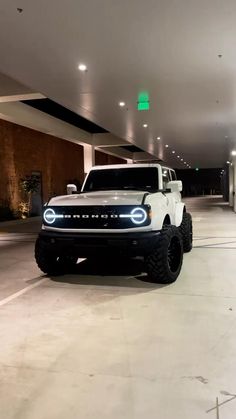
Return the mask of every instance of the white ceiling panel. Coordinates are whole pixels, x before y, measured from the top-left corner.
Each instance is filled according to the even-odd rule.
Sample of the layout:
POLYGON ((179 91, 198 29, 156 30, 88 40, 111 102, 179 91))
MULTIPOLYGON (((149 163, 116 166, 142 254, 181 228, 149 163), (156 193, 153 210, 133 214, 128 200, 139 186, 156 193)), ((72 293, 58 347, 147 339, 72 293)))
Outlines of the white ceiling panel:
POLYGON ((177 165, 178 160, 169 150, 176 150, 191 166, 208 167, 222 166, 227 159, 230 149, 235 146, 236 94, 236 4, 235 0, 86 0, 24 0, 18 1, 0 0, 0 71, 100 125, 115 135, 135 144, 146 151, 177 165), (150 111, 138 112, 136 108, 138 95, 142 91, 148 91, 150 98, 150 111), (83 74, 77 69, 78 63, 85 63, 89 69, 83 74), (124 100, 126 105, 123 109, 118 106, 119 100, 124 100), (143 128, 143 123, 147 123, 149 128, 143 128), (24 9, 20 14, 16 8, 24 9), (161 141, 156 140, 157 135, 161 137, 161 141))

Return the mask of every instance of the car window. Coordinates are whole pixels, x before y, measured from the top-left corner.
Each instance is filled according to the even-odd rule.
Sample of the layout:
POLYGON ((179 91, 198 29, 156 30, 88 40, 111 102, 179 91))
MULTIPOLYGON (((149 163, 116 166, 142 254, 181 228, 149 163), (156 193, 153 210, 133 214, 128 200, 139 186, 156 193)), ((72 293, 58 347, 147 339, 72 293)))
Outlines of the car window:
POLYGON ((174 170, 170 170, 171 174, 172 181, 173 180, 177 180, 176 172, 174 170))
POLYGON ((162 172, 163 188, 164 190, 167 189, 167 183, 171 180, 170 178, 170 174, 168 169, 162 168, 162 172))
POLYGON ((153 167, 135 167, 135 164, 133 168, 119 168, 105 169, 93 170, 90 172, 83 189, 83 192, 88 192, 104 190, 131 190, 158 191, 158 172, 157 168, 153 167))

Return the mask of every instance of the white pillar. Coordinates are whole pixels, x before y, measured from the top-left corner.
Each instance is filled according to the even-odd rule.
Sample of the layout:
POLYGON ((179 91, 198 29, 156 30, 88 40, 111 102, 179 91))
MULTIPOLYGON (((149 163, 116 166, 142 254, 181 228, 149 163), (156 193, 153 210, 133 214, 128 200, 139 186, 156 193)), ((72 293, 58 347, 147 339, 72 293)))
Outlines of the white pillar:
POLYGON ((233 194, 234 188, 234 169, 233 165, 231 166, 230 164, 229 169, 229 206, 232 207, 233 207, 234 203, 234 198, 233 194))
POLYGON ((234 157, 233 160, 233 180, 234 178, 233 187, 233 196, 234 208, 235 213, 236 211, 236 192, 235 194, 236 190, 236 157, 234 157))
POLYGON ((84 171, 86 175, 95 164, 95 150, 93 145, 83 145, 84 149, 84 171))

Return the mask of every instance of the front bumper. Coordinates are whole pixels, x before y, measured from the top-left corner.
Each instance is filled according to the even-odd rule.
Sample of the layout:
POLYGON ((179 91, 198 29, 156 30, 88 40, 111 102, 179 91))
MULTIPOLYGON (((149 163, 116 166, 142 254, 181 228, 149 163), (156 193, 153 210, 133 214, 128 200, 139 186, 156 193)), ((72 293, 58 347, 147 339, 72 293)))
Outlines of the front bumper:
POLYGON ((47 250, 59 256, 65 254, 73 254, 83 258, 100 255, 117 254, 131 256, 144 256, 150 253, 155 246, 160 234, 160 231, 155 231, 135 233, 74 233, 61 233, 43 230, 39 234, 39 238, 43 243, 47 250))

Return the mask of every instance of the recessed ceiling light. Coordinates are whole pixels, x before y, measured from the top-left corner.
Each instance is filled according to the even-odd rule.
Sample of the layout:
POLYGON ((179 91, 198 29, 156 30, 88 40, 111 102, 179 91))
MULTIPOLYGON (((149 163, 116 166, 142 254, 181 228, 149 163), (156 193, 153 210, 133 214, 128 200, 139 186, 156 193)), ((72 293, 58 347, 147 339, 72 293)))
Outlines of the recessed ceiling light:
POLYGON ((174 151, 173 149, 172 154, 175 154, 175 150, 174 151))
POLYGON ((184 162, 185 165, 188 163, 184 162))
POLYGON ((183 161, 183 158, 180 160, 183 161))
POLYGON ((162 137, 157 137, 157 140, 160 140, 161 138, 162 137))
POLYGON ((167 148, 170 146, 167 144, 164 146, 167 148))
POLYGON ((125 106, 125 102, 124 101, 120 101, 119 104, 120 107, 124 107, 125 106))
POLYGON ((225 162, 228 164, 230 164, 230 161, 225 162))
POLYGON ((236 156, 236 150, 233 150, 231 153, 232 156, 236 156))
POLYGON ((143 124, 143 127, 146 128, 148 127, 148 124, 144 123, 146 124, 143 124))
POLYGON ((86 65, 81 63, 81 64, 78 65, 78 69, 83 72, 87 71, 87 66, 86 65))
POLYGON ((180 158, 179 154, 177 157, 178 158, 180 158))

